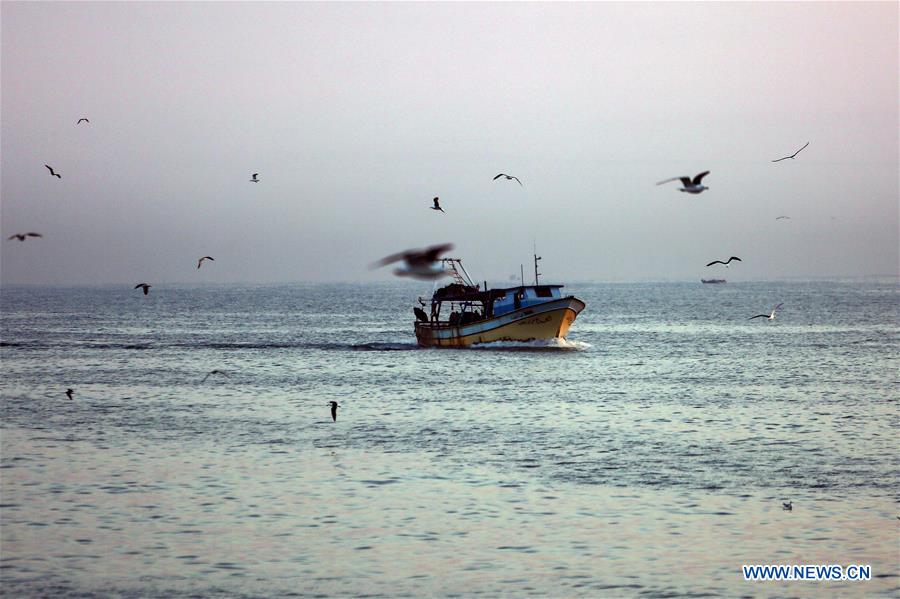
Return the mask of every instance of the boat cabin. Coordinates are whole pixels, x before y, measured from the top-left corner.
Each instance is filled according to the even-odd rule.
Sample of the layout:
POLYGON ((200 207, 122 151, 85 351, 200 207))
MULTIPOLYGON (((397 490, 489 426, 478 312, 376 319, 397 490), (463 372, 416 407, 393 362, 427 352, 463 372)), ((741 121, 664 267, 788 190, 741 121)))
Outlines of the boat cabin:
POLYGON ((539 285, 535 286, 522 286, 494 291, 502 291, 503 295, 493 298, 493 312, 495 316, 537 304, 543 303, 551 299, 559 299, 563 297, 560 290, 563 285, 539 285))
POLYGON ((451 326, 457 326, 488 319, 535 305, 562 298, 561 285, 542 285, 483 290, 478 285, 474 286, 457 283, 453 283, 435 291, 431 301, 431 315, 426 314, 424 310, 418 308, 414 309, 418 322, 445 323, 451 326))

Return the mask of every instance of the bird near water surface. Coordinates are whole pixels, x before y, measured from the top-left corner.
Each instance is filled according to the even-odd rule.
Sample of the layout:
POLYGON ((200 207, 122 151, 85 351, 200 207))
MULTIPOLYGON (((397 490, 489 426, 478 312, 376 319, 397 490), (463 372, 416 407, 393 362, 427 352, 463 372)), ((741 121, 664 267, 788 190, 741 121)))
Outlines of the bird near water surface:
POLYGON ((790 500, 786 502, 782 502, 782 506, 783 510, 790 511, 792 511, 792 500, 790 500))
POLYGON ((69 400, 73 400, 74 389, 68 388, 67 389, 65 393, 67 397, 69 400))
POLYGON ((705 171, 698 174, 692 179, 686 176, 670 178, 656 183, 656 185, 661 185, 672 181, 679 180, 682 182, 683 186, 680 191, 693 194, 698 194, 710 188, 701 184, 703 178, 711 172, 709 171, 705 171))
POLYGON ((152 287, 152 285, 144 283, 140 283, 136 285, 135 285, 134 289, 142 288, 143 292, 144 295, 148 295, 150 287, 152 287))
POLYGON ((770 321, 776 319, 776 311, 784 304, 782 303, 777 304, 772 310, 770 314, 760 314, 750 317, 749 320, 760 318, 765 318, 770 321))
POLYGON ((215 369, 206 374, 206 376, 202 379, 201 383, 206 381, 210 376, 215 375, 220 375, 225 377, 226 378, 230 378, 228 374, 224 371, 216 369, 215 369))
POLYGON ((334 422, 336 422, 336 417, 337 409, 340 405, 335 401, 330 401, 329 403, 330 407, 331 415, 334 422))

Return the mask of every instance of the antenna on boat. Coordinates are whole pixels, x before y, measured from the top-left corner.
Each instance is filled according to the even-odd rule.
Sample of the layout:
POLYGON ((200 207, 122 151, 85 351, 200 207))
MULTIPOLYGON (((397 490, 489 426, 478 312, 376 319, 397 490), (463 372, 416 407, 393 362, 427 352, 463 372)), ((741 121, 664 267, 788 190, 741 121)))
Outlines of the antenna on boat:
POLYGON ((539 275, 542 274, 538 272, 538 261, 543 258, 536 254, 536 243, 533 243, 533 247, 535 278, 535 286, 539 285, 539 275))
POLYGON ((521 284, 521 286, 525 287, 524 286, 524 268, 523 264, 520 264, 521 284))

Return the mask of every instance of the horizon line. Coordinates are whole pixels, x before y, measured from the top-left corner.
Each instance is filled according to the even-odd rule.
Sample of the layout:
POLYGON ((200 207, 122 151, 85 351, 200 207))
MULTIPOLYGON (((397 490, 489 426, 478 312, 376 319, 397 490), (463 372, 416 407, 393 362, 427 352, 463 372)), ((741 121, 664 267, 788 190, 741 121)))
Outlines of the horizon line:
MULTIPOLYGON (((258 281, 248 280, 224 281, 220 282, 162 281, 151 284, 154 288, 160 286, 201 287, 248 286, 309 285, 380 285, 390 283, 396 283, 412 285, 417 283, 428 284, 428 281, 390 279, 377 281, 363 280, 335 280, 331 281, 311 280, 258 281)), ((808 281, 833 282, 874 279, 883 279, 900 280, 900 274, 868 274, 864 275, 815 275, 787 276, 771 278, 748 278, 730 281, 731 283, 798 282, 808 281)), ((579 279, 567 282, 564 286, 580 284, 635 283, 695 283, 701 280, 694 278, 662 278, 645 277, 632 279, 620 278, 598 279, 579 279)), ((111 281, 83 283, 29 282, 0 282, 0 287, 115 287, 132 285, 132 283, 111 281)), ((520 282, 502 281, 494 285, 494 287, 508 288, 521 286, 520 282), (506 285, 507 282, 515 284, 506 285)), ((533 286, 533 282, 526 282, 525 286, 533 286)))

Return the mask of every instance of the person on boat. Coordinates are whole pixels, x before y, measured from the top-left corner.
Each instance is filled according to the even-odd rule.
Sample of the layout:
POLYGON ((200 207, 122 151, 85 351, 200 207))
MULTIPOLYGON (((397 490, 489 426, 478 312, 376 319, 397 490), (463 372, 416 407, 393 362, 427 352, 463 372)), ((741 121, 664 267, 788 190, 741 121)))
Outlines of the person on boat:
POLYGON ((480 313, 476 310, 471 311, 463 312, 462 324, 466 324, 476 322, 480 319, 480 313))
POLYGON ((422 309, 418 307, 414 307, 414 313, 416 317, 417 321, 424 322, 428 322, 428 317, 426 313, 422 309))

